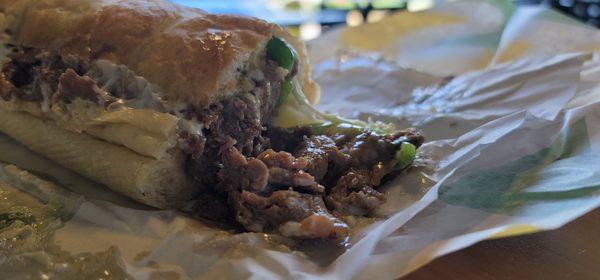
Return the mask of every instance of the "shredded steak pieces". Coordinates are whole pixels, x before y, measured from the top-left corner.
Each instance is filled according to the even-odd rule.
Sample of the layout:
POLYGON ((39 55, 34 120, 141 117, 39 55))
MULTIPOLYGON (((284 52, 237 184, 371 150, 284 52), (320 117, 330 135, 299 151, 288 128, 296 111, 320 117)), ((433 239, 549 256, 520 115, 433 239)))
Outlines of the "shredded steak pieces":
POLYGON ((276 152, 270 149, 269 149, 259 155, 258 159, 264 162, 269 168, 269 178, 268 182, 274 186, 289 187, 293 187, 304 192, 319 194, 323 194, 325 190, 323 186, 316 182, 315 177, 303 170, 308 166, 308 159, 304 157, 295 158, 289 152, 276 152))
POLYGON ((82 75, 86 72, 87 66, 84 62, 73 56, 67 56, 63 57, 33 48, 12 48, 15 50, 8 55, 9 61, 3 66, 0 78, 0 82, 3 98, 8 101, 13 96, 19 99, 31 102, 41 102, 49 98, 57 91, 61 76, 69 69, 76 75, 82 75), (8 91, 3 89, 9 89, 8 91))
POLYGON ((245 191, 240 194, 240 198, 235 202, 239 208, 237 219, 245 225, 247 229, 255 231, 279 231, 282 235, 290 237, 307 238, 322 238, 339 239, 347 236, 347 226, 342 222, 328 213, 321 197, 300 193, 290 190, 274 191, 270 196, 266 197, 245 191))
POLYGON ((71 103, 74 99, 79 98, 93 102, 106 107, 111 104, 128 106, 134 108, 150 108, 163 112, 167 110, 160 104, 162 100, 160 96, 153 92, 154 88, 144 79, 137 76, 124 66, 113 64, 107 61, 96 61, 96 63, 89 63, 73 55, 61 55, 55 52, 42 51, 35 48, 17 47, 11 46, 12 52, 8 54, 8 60, 3 66, 0 78, 0 94, 6 102, 14 97, 23 101, 39 103, 44 106, 49 106, 56 103, 71 103))
POLYGON ((208 128, 204 131, 206 142, 204 145, 204 152, 201 154, 192 154, 192 156, 188 161, 188 169, 190 173, 194 177, 205 186, 216 186, 218 182, 217 174, 219 170, 223 165, 219 156, 219 152, 223 149, 222 147, 231 144, 241 151, 246 157, 260 152, 268 145, 268 141, 261 136, 262 126, 258 117, 255 105, 239 97, 231 97, 215 104, 211 106, 210 110, 206 110, 200 113, 198 119, 203 120, 210 120, 204 125, 208 128))
POLYGON ((347 155, 340 152, 335 143, 334 140, 327 136, 323 135, 316 135, 318 136, 306 137, 305 136, 303 141, 299 146, 295 154, 297 156, 306 158, 308 162, 306 170, 315 177, 317 181, 324 182, 325 175, 330 171, 335 172, 339 167, 332 163, 344 163, 349 160, 347 155))
POLYGON ((112 102, 114 102, 115 98, 109 95, 98 87, 95 81, 86 76, 80 76, 72 69, 68 69, 59 77, 58 92, 52 97, 56 101, 61 101, 65 103, 71 103, 75 98, 79 98, 93 102, 97 104, 106 104, 112 102))
MULTIPOLYGON (((40 76, 45 77, 50 76, 47 70, 41 66, 41 61, 36 58, 37 52, 29 49, 23 49, 15 53, 9 55, 10 61, 3 66, 2 75, 3 84, 10 83, 9 89, 10 95, 6 96, 5 100, 10 100, 13 95, 25 101, 40 102, 43 100, 43 96, 38 86, 41 81, 40 76)), ((3 95, 7 94, 3 91, 3 95)))
MULTIPOLYGON (((193 153, 188 162, 188 172, 204 186, 219 186, 219 180, 217 173, 225 166, 219 152, 232 145, 245 156, 256 156, 271 146, 268 138, 263 136, 264 126, 269 116, 275 111, 276 101, 279 96, 281 81, 271 72, 275 71, 267 68, 262 81, 255 81, 255 87, 251 92, 237 96, 228 97, 216 102, 208 107, 196 110, 191 108, 186 112, 192 119, 196 119, 204 124, 205 143, 201 154, 193 153)), ((215 187, 219 193, 224 193, 220 188, 215 187)))
POLYGON ((303 141, 304 136, 312 134, 310 127, 301 127, 293 129, 284 129, 272 126, 268 126, 266 130, 263 133, 264 136, 270 139, 270 148, 277 151, 295 151, 296 149, 303 141))
POLYGON ((195 199, 184 205, 179 210, 190 214, 195 218, 199 218, 208 221, 210 221, 228 225, 237 225, 233 217, 232 211, 227 202, 226 198, 212 190, 203 188, 195 199))
POLYGON ((347 173, 340 177, 336 184, 331 190, 326 199, 330 206, 338 212, 351 215, 362 216, 366 215, 374 210, 385 201, 383 195, 373 188, 379 184, 374 184, 373 179, 373 173, 367 170, 350 170, 347 173))
POLYGON ((308 160, 307 172, 311 174, 321 183, 327 187, 325 201, 330 209, 337 213, 344 215, 356 215, 361 216, 368 215, 384 202, 384 196, 375 189, 380 185, 384 176, 394 170, 395 164, 395 154, 402 142, 410 142, 417 146, 422 145, 423 137, 417 133, 409 130, 390 135, 381 136, 370 132, 364 132, 353 135, 338 135, 332 136, 318 135, 304 138, 303 142, 299 145, 295 154, 308 160))
POLYGON ((236 141, 235 146, 244 151, 245 154, 251 154, 254 150, 254 140, 261 134, 262 126, 259 119, 257 109, 250 103, 240 98, 231 98, 223 100, 221 104, 222 108, 219 113, 219 116, 215 122, 211 127, 210 131, 212 135, 216 136, 218 141, 223 141, 225 137, 231 137, 236 141))
POLYGON ((255 157, 247 157, 236 147, 234 139, 222 146, 220 153, 223 166, 219 169, 218 190, 226 193, 236 220, 248 230, 255 231, 278 232, 284 236, 300 238, 325 238, 338 239, 346 235, 347 227, 336 215, 353 215, 364 216, 370 214, 385 201, 383 194, 376 190, 386 175, 395 169, 395 154, 402 142, 410 142, 417 146, 422 145, 423 137, 414 131, 404 131, 391 135, 382 136, 369 132, 364 132, 353 135, 342 135, 328 136, 324 135, 304 136, 304 140, 296 148, 294 154, 283 151, 266 150, 255 157))
POLYGON ((219 171, 220 187, 229 193, 244 190, 256 192, 263 192, 267 186, 269 171, 267 166, 261 161, 251 157, 247 158, 231 145, 231 141, 230 144, 223 146, 223 150, 220 152, 223 160, 223 168, 219 171))
MULTIPOLYGON (((280 178, 279 172, 285 170, 289 172, 286 176, 290 174, 297 174, 294 169, 296 162, 290 161, 291 157, 269 150, 259 156, 273 166, 269 168, 266 163, 259 159, 251 157, 247 158, 232 146, 223 148, 222 155, 224 167, 219 171, 220 182, 219 187, 227 192, 229 201, 233 207, 236 220, 242 224, 247 230, 262 232, 270 232, 277 231, 284 235, 292 237, 315 238, 339 238, 345 235, 345 225, 329 213, 326 208, 321 196, 295 191, 293 186, 296 182, 288 177, 284 180, 280 178), (273 181, 277 181, 277 185, 285 183, 280 181, 287 181, 291 183, 287 188, 282 190, 272 185, 273 181), (273 167, 280 164, 281 167, 273 167), (285 169, 284 166, 292 169, 285 169)), ((314 181, 307 185, 318 185, 314 181)), ((299 186, 302 190, 305 186, 299 186)))
POLYGON ((314 181, 313 177, 301 170, 306 164, 303 159, 297 160, 289 153, 281 152, 277 153, 271 150, 264 151, 258 158, 244 156, 235 147, 231 145, 222 149, 223 167, 219 172, 219 188, 227 192, 229 201, 233 207, 236 220, 249 230, 263 232, 271 232, 275 231, 290 237, 315 238, 330 238, 337 239, 345 236, 346 228, 345 224, 329 213, 321 196, 314 194, 323 192, 324 188, 314 181))

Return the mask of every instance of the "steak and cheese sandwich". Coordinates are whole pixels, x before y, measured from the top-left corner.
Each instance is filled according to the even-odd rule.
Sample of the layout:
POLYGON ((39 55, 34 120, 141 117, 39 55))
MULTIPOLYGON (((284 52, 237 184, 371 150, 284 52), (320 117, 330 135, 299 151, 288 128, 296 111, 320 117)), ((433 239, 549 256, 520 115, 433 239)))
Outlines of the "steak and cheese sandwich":
POLYGON ((251 231, 272 232, 299 238, 339 238, 346 234, 347 226, 339 217, 350 215, 368 215, 385 200, 377 188, 385 178, 410 165, 423 138, 413 130, 398 131, 387 125, 348 120, 319 112, 312 106, 318 99, 320 88, 312 81, 304 45, 280 27, 257 19, 225 15, 216 15, 156 0, 0 0, 0 14, 2 70, 0 74, 0 130, 41 155, 142 203, 163 209, 180 209, 204 218, 238 224, 251 231))

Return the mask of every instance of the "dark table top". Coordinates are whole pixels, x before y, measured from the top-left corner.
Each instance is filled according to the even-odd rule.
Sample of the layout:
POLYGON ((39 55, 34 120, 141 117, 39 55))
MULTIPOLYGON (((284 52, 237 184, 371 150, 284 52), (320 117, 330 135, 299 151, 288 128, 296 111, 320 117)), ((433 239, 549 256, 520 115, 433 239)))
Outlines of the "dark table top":
POLYGON ((542 279, 546 280, 559 279, 575 279, 579 280, 592 279, 600 279, 600 209, 597 209, 557 230, 503 239, 485 241, 471 247, 443 257, 408 275, 405 279, 415 280, 422 279, 442 279, 446 280, 459 279, 463 280, 476 279, 542 279))

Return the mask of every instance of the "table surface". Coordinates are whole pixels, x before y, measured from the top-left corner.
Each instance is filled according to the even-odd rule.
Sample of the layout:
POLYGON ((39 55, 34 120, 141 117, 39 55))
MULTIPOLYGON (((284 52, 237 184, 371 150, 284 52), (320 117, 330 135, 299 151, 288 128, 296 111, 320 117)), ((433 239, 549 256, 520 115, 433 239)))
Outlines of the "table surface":
POLYGON ((557 279, 600 279, 600 209, 597 209, 557 230, 503 239, 485 241, 468 248, 440 258, 403 278, 412 280, 425 279, 442 279, 446 280, 461 279, 542 279, 546 280, 557 279))

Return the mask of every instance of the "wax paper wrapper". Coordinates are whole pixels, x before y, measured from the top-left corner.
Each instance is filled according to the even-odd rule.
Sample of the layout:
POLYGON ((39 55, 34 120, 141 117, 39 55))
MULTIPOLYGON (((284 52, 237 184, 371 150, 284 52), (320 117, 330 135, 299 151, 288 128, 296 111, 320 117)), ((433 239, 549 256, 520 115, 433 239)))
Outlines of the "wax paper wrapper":
MULTIPOLYGON (((6 137, 0 138, 0 161, 14 164, 58 183, 74 193, 88 198, 83 202, 72 197, 68 215, 46 218, 59 224, 48 232, 30 234, 45 243, 12 253, 12 258, 0 259, 0 276, 77 278, 81 276, 111 278, 127 275, 141 279, 216 279, 239 278, 268 279, 294 278, 357 279, 394 279, 410 272, 435 258, 486 239, 503 237, 557 228, 600 205, 600 164, 596 161, 600 151, 600 63, 594 51, 600 50, 600 33, 546 9, 537 7, 516 8, 505 1, 464 1, 447 3, 425 12, 395 14, 378 23, 334 30, 309 45, 315 77, 323 88, 320 109, 350 117, 391 122, 401 126, 414 126, 423 130, 429 141, 419 150, 415 166, 382 188, 388 200, 373 217, 352 220, 351 247, 341 253, 322 247, 311 253, 291 250, 277 236, 254 233, 236 234, 207 225, 176 212, 153 210, 135 203, 29 152, 6 137)), ((16 186, 26 193, 43 198, 43 192, 16 186)))

